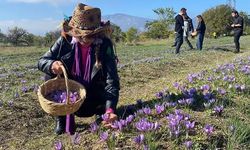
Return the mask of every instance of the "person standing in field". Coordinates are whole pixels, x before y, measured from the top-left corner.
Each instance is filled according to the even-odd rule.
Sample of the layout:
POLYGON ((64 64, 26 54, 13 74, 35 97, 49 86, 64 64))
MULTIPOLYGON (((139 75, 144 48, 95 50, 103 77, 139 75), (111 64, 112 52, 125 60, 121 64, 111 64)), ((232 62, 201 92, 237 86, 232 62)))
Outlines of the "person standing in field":
POLYGON ((203 46, 204 37, 205 35, 206 27, 203 17, 200 15, 199 15, 196 17, 197 19, 198 24, 194 33, 193 34, 193 35, 197 34, 197 41, 196 46, 198 50, 202 50, 203 46))
POLYGON ((183 35, 184 39, 188 45, 191 51, 193 48, 193 47, 191 43, 188 38, 190 31, 193 32, 194 30, 192 20, 186 13, 185 15, 183 15, 184 22, 184 26, 183 31, 184 29, 183 35))
POLYGON ((183 15, 187 14, 186 13, 186 8, 181 8, 180 12, 175 18, 175 30, 176 36, 175 41, 176 45, 176 49, 175 53, 178 54, 180 52, 180 48, 183 43, 183 35, 184 29, 183 31, 184 26, 184 22, 183 15))
MULTIPOLYGON (((101 122, 101 115, 105 114, 106 118, 102 123, 106 126, 110 126, 113 121, 117 119, 117 115, 115 114, 119 96, 120 86, 115 53, 114 54, 113 44, 106 34, 110 29, 110 24, 108 23, 101 22, 101 10, 81 3, 79 3, 76 7, 71 17, 65 19, 62 26, 61 36, 48 51, 38 60, 38 69, 47 75, 48 79, 56 76, 62 74, 62 70, 61 67, 64 66, 67 72, 69 78, 78 82, 85 86, 86 90, 86 98, 78 111, 71 115, 70 126, 73 134, 75 130, 75 126, 74 115, 81 117, 90 117, 96 114, 96 119, 101 122)), ((66 116, 57 116, 56 121, 55 134, 63 134, 66 130, 66 116)))
POLYGON ((235 50, 234 52, 237 53, 241 52, 240 51, 240 45, 239 41, 241 36, 242 36, 243 32, 243 28, 244 22, 243 18, 240 16, 239 15, 237 11, 235 10, 233 10, 231 16, 232 14, 233 20, 233 24, 230 26, 233 28, 234 32, 234 36, 235 50))

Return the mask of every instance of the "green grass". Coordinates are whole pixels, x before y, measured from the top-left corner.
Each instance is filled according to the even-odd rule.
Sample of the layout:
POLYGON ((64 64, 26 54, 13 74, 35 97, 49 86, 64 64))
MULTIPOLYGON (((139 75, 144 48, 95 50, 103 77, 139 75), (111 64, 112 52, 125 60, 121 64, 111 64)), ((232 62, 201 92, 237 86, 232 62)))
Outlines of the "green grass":
MULTIPOLYGON (((99 142, 95 136, 88 131, 88 125, 94 118, 77 118, 77 122, 83 126, 77 129, 81 136, 81 145, 72 145, 70 138, 66 135, 57 136, 53 134, 54 122, 54 118, 43 112, 38 102, 37 97, 31 86, 42 84, 42 73, 36 69, 36 63, 40 56, 47 51, 47 48, 27 47, 5 47, 0 49, 0 102, 4 104, 0 109, 0 149, 53 149, 55 140, 62 140, 67 149, 102 149, 105 144, 99 142), (30 88, 27 93, 23 93, 20 89, 24 86, 30 88), (15 92, 19 93, 20 97, 15 97, 15 92), (22 80, 27 80, 27 83, 21 83, 22 80)), ((135 103, 136 99, 141 99, 149 101, 155 98, 155 93, 167 87, 173 90, 172 85, 175 81, 185 82, 187 74, 215 68, 218 65, 233 61, 236 58, 242 58, 250 56, 249 36, 241 37, 242 53, 238 54, 232 53, 234 47, 232 37, 228 37, 216 39, 205 39, 204 50, 200 51, 195 50, 189 51, 185 43, 181 50, 181 54, 177 56, 174 53, 174 48, 169 47, 173 44, 173 39, 157 41, 152 41, 140 43, 135 46, 121 45, 117 44, 117 50, 121 64, 126 64, 126 67, 119 69, 119 73, 121 80, 121 86, 119 106, 135 103), (138 63, 138 61, 143 59, 162 57, 157 61, 148 63, 143 61, 138 63)), ((209 123, 214 123, 223 136, 228 124, 232 122, 240 124, 242 130, 237 130, 233 137, 228 136, 228 146, 229 150, 233 145, 243 149, 250 145, 244 139, 249 139, 249 129, 244 127, 250 123, 249 119, 250 115, 249 104, 249 95, 231 95, 231 99, 236 103, 236 106, 227 108, 225 113, 226 117, 221 119, 223 119, 223 123, 216 118, 210 116, 208 111, 202 112, 193 111, 189 109, 184 109, 193 115, 195 119, 200 120, 202 124, 209 123), (241 118, 235 122, 234 117, 241 118)), ((122 147, 125 149, 134 149, 130 138, 135 136, 135 131, 127 134, 122 133, 116 147, 122 147)), ((168 139, 167 141, 156 143, 163 145, 163 149, 176 149, 175 144, 168 139), (169 148, 164 146, 169 145, 169 148)), ((203 136, 199 135, 194 137, 196 141, 200 141, 207 144, 203 136)), ((193 39, 191 43, 196 43, 193 39)))

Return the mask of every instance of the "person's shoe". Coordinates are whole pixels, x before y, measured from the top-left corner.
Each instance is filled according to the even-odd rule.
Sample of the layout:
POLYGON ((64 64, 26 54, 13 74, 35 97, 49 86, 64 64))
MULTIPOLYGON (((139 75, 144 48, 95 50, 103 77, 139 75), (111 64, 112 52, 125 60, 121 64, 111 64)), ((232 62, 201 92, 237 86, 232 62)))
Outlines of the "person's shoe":
POLYGON ((65 132, 66 122, 66 116, 60 116, 56 117, 56 122, 55 133, 58 135, 60 135, 64 133, 65 132))
POLYGON ((176 45, 172 45, 171 47, 176 47, 176 45))

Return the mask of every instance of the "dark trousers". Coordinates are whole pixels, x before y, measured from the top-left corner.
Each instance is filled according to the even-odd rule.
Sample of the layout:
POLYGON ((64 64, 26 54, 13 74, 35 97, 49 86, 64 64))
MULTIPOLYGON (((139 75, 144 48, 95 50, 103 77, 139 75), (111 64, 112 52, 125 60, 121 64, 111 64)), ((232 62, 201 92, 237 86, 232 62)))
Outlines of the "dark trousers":
POLYGON ((175 39, 176 43, 176 52, 174 53, 178 54, 180 52, 180 48, 183 43, 183 32, 181 33, 176 33, 176 41, 175 39))
POLYGON ((196 46, 198 50, 202 50, 204 37, 205 34, 203 33, 198 33, 198 36, 196 46))
POLYGON ((242 34, 243 33, 242 30, 235 30, 234 33, 234 38, 235 48, 235 52, 239 52, 240 50, 240 45, 239 41, 242 34))
POLYGON ((77 112, 75 112, 75 115, 79 117, 90 117, 94 115, 101 115, 105 113, 106 100, 105 102, 104 98, 98 97, 100 98, 86 98, 85 100, 77 112))
POLYGON ((190 49, 193 49, 193 47, 191 43, 188 38, 188 36, 184 36, 184 39, 188 45, 190 49))

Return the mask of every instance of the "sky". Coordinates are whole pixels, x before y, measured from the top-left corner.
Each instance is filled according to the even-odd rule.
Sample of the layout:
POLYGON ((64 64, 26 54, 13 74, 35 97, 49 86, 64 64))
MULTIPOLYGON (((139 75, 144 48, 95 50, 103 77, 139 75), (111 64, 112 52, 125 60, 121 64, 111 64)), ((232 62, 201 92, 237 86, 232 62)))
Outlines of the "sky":
MULTIPOLYGON (((1 32, 6 33, 7 30, 15 26, 21 27, 34 34, 39 35, 43 35, 47 32, 55 30, 58 28, 60 23, 63 19, 65 15, 69 16, 71 15, 76 4, 80 2, 92 6, 101 8, 102 12, 102 15, 110 15, 120 13, 136 16, 147 18, 156 19, 153 9, 164 7, 172 7, 177 13, 181 7, 187 8, 189 16, 193 18, 199 14, 212 7, 222 4, 226 4, 228 0, 1 0, 0 7, 0 28, 1 32)), ((236 9, 239 11, 244 11, 250 14, 250 0, 236 0, 236 9)))

